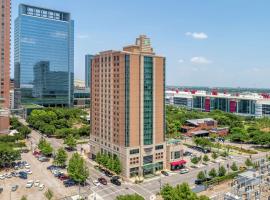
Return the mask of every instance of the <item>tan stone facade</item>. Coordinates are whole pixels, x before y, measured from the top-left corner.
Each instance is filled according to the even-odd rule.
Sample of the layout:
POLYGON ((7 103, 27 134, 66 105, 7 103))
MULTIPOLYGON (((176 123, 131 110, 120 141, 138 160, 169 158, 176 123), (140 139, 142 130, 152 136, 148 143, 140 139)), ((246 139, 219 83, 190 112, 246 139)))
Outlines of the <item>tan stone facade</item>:
POLYGON ((123 176, 129 177, 136 175, 145 175, 149 173, 153 173, 166 167, 166 160, 165 156, 166 148, 164 140, 164 114, 165 58, 154 55, 149 39, 145 36, 140 36, 137 40, 136 45, 125 47, 123 51, 108 51, 102 52, 95 56, 92 63, 91 114, 90 153, 93 159, 98 152, 113 154, 119 156, 123 169, 123 176), (150 106, 145 105, 149 103, 150 106), (150 122, 143 122, 147 120, 150 122))
POLYGON ((1 81, 0 88, 0 110, 2 109, 0 113, 0 133, 6 133, 8 129, 9 125, 9 118, 7 113, 7 109, 9 108, 10 99, 9 95, 10 87, 10 0, 2 0, 4 1, 0 1, 0 17, 1 21, 0 32, 1 37, 0 38, 1 55, 0 60, 0 83, 1 81), (4 108, 5 111, 3 111, 4 108))

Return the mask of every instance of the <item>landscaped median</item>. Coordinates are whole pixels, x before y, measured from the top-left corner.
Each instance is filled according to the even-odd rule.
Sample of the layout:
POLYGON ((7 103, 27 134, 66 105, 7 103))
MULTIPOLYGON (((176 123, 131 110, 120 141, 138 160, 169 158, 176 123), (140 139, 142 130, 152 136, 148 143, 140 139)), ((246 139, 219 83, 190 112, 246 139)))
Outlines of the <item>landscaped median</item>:
POLYGON ((233 179, 240 173, 242 173, 242 171, 238 171, 236 172, 232 172, 227 174, 227 175, 219 177, 216 177, 208 181, 206 181, 202 184, 205 185, 207 187, 211 185, 217 185, 225 181, 233 179))

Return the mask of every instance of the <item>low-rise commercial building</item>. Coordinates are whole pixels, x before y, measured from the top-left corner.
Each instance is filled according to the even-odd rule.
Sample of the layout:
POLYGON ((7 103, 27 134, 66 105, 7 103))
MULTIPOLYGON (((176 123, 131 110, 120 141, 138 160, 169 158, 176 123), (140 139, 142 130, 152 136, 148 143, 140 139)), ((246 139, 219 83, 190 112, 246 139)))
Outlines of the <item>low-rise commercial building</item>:
POLYGON ((193 109, 196 110, 208 112, 215 110, 220 110, 226 112, 233 113, 245 116, 264 117, 270 117, 270 100, 269 95, 253 93, 230 94, 226 93, 220 93, 217 91, 208 92, 204 91, 198 91, 194 90, 190 91, 189 90, 181 91, 176 90, 166 91, 166 104, 170 105, 174 105, 184 107, 191 110, 193 109))

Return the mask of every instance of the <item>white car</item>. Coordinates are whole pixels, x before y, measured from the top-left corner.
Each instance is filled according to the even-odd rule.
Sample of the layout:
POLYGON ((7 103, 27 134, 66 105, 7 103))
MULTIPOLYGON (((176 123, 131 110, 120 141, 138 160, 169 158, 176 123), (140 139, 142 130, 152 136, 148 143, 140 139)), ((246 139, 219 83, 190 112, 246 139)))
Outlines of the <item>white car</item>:
POLYGON ((38 180, 36 180, 34 184, 35 187, 38 187, 40 185, 40 181, 38 180))
POLYGON ((0 179, 3 180, 5 179, 5 175, 0 175, 0 179))
POLYGON ((28 169, 32 168, 31 167, 29 164, 25 164, 25 168, 28 169))
POLYGON ((28 169, 24 171, 28 174, 32 174, 32 171, 28 169))
POLYGON ((26 188, 31 188, 33 186, 34 182, 33 180, 29 180, 26 185, 26 188))
POLYGON ((93 183, 95 186, 100 186, 101 185, 99 181, 98 180, 94 180, 93 183))
POLYGON ((45 187, 45 185, 44 184, 40 184, 38 188, 39 191, 42 191, 45 187))

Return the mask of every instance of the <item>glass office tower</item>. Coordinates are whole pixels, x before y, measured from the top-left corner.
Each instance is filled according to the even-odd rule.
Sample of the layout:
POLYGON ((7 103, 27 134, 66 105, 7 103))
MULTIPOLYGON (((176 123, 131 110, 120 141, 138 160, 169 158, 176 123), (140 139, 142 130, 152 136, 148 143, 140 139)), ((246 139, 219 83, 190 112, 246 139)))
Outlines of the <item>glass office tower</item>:
POLYGON ((85 54, 85 87, 87 88, 91 88, 91 75, 92 61, 93 55, 91 55, 87 54, 86 56, 85 54))
POLYGON ((15 83, 15 105, 17 108, 25 104, 36 104, 48 107, 56 106, 69 107, 73 105, 74 71, 74 23, 69 13, 43 8, 22 4, 19 7, 19 15, 15 21, 15 43, 14 47, 15 83))

